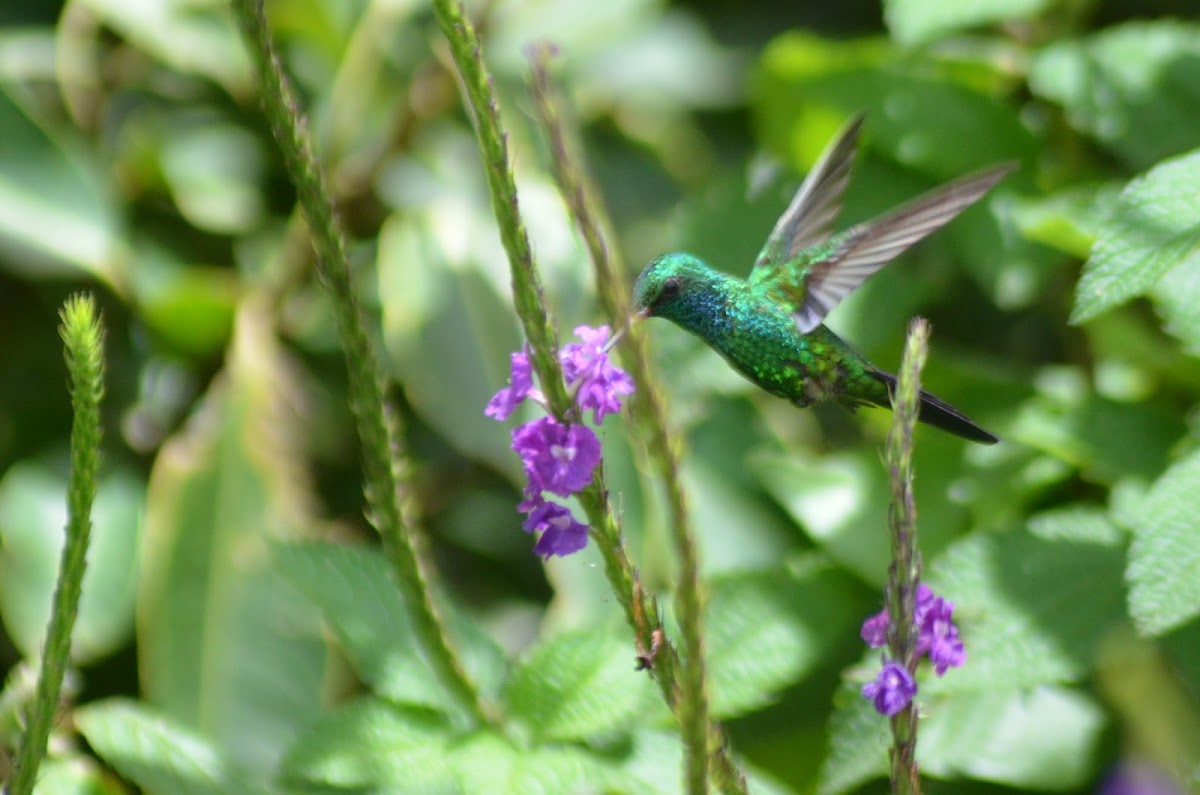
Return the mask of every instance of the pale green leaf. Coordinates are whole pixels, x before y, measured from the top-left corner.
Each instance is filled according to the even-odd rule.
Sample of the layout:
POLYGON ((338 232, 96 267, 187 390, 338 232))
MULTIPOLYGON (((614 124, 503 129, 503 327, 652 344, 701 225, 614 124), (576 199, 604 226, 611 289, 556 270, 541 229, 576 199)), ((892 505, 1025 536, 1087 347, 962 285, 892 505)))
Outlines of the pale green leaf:
POLYGON ((851 790, 872 779, 886 777, 888 768, 888 750, 890 743, 887 720, 875 711, 872 704, 861 695, 861 683, 848 682, 834 693, 834 711, 829 723, 829 745, 827 755, 819 773, 817 791, 823 795, 833 795, 851 790))
POLYGON ((1029 19, 1042 13, 1056 4, 1057 0, 887 0, 884 4, 884 18, 891 34, 899 43, 911 45, 928 42, 948 33, 995 23, 1029 19))
MULTIPOLYGON (((57 583, 66 519, 66 478, 38 464, 23 462, 10 467, 0 484, 0 615, 11 638, 27 658, 41 654, 53 593, 57 583)), ((144 486, 125 471, 118 471, 100 480, 92 513, 92 530, 79 610, 72 636, 72 658, 82 664, 108 654, 128 641, 133 629, 134 605, 138 568, 137 551, 141 536, 144 486)))
POLYGON ((1150 290, 1169 270, 1200 268, 1200 150, 1162 163, 1131 182, 1118 198, 1111 216, 1101 230, 1078 285, 1071 323, 1081 323, 1150 290))
POLYGON ((1033 58, 1028 81, 1033 94, 1064 106, 1068 123, 1114 150, 1135 169, 1145 169, 1161 159, 1200 145, 1200 68, 1200 24, 1164 19, 1152 21, 1133 21, 1105 28, 1085 38, 1054 40, 1033 58))
POLYGON ((74 720, 91 747, 123 776, 153 795, 223 795, 234 792, 250 795, 267 792, 266 787, 256 781, 221 752, 211 740, 141 703, 116 699, 93 703, 74 712, 74 720))
POLYGON ((38 124, 0 84, 0 127, 4 132, 4 145, 0 149, 0 249, 8 249, 0 260, 10 267, 19 267, 36 276, 54 275, 80 268, 120 291, 125 277, 120 265, 123 249, 115 196, 101 176, 101 169, 65 137, 38 124))
POLYGON ((160 157, 163 176, 181 215, 198 228, 218 234, 244 233, 259 227, 265 207, 259 184, 264 168, 261 142, 246 129, 224 122, 205 121, 184 115, 170 120, 171 131, 163 136, 160 157))
POLYGON ((316 612, 271 566, 268 544, 273 539, 303 536, 308 526, 306 480, 294 441, 306 436, 287 399, 295 388, 285 373, 263 305, 247 303, 239 314, 227 368, 204 399, 199 417, 161 449, 150 478, 138 622, 138 651, 143 691, 147 700, 176 722, 207 735, 223 754, 262 774, 272 770, 298 729, 319 711, 327 658, 316 612))
POLYGON ((620 780, 603 762, 591 753, 575 745, 541 745, 533 748, 515 747, 511 741, 493 734, 481 732, 457 745, 450 759, 462 793, 488 793, 492 795, 555 795, 590 791, 612 792, 620 780))
POLYGON ((799 573, 779 569, 749 572, 721 577, 711 582, 705 619, 707 659, 713 715, 726 718, 766 705, 779 690, 801 679, 817 663, 838 639, 857 634, 857 624, 870 608, 855 596, 854 581, 831 567, 814 564, 799 573))
MULTIPOLYGON (((317 606, 359 675, 379 695, 398 703, 452 710, 457 701, 445 688, 420 651, 404 602, 386 559, 378 549, 344 544, 312 542, 274 545, 273 552, 275 564, 284 577, 317 606)), ((489 693, 497 692, 506 670, 502 652, 473 623, 450 612, 449 630, 469 674, 489 693)))
POLYGON ((1200 614, 1200 537, 1197 533, 1197 517, 1200 513, 1200 451, 1194 451, 1173 464, 1157 481, 1135 511, 1128 514, 1134 533, 1127 576, 1130 588, 1129 603, 1131 613, 1141 632, 1158 635, 1181 626, 1200 614))
POLYGON ((944 698, 922 699, 922 718, 917 755, 922 773, 939 778, 966 777, 1034 791, 1079 790, 1094 776, 1092 762, 1107 717, 1097 701, 1077 690, 1044 686, 1029 690, 985 689, 944 698))
POLYGON ((308 788, 323 787, 397 792, 403 791, 433 794, 459 792, 453 782, 449 755, 452 735, 443 718, 422 711, 402 708, 374 698, 364 698, 341 706, 324 714, 305 730, 288 750, 281 765, 281 780, 292 786, 308 788))
POLYGON ((948 549, 927 569, 930 586, 955 604, 954 617, 964 639, 967 656, 966 665, 922 685, 928 692, 981 691, 998 687, 1012 688, 1083 680, 1092 668, 1097 648, 1108 632, 1125 620, 1123 586, 1124 540, 1097 508, 1079 509, 1036 516, 1031 522, 1034 533, 1021 530, 972 535, 948 549))
POLYGON ((615 732, 631 724, 654 696, 651 682, 645 672, 637 672, 631 643, 614 634, 594 629, 589 631, 565 633, 539 643, 513 674, 506 693, 509 713, 517 720, 521 721, 534 736, 543 739, 589 739, 615 732))

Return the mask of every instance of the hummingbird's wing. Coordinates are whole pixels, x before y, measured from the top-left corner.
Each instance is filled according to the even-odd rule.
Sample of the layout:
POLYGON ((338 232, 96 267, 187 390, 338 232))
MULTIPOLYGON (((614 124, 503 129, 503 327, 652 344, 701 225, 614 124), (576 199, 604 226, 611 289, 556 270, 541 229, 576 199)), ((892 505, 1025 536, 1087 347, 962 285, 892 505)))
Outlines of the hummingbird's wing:
POLYGON ((799 252, 825 241, 829 237, 831 225, 840 210, 854 160, 857 141, 863 121, 863 115, 857 113, 823 152, 817 163, 810 171, 789 205, 777 222, 758 257, 751 275, 752 280, 761 279, 773 266, 792 261, 799 252))
POLYGON ((1016 168, 1016 163, 1004 163, 966 176, 934 189, 880 217, 848 229, 831 241, 832 252, 807 267, 780 268, 773 286, 796 304, 793 313, 800 331, 805 334, 816 328, 836 305, 882 267, 921 239, 944 225, 981 198, 1001 179, 1016 168))

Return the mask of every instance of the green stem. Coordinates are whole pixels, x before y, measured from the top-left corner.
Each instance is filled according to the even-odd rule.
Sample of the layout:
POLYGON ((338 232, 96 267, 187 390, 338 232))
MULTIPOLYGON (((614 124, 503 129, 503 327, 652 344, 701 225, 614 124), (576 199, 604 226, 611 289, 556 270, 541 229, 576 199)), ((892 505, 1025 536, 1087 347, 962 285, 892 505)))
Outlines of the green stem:
MULTIPOLYGON (((889 507, 889 526, 892 556, 885 599, 889 615, 889 652, 892 658, 906 667, 910 674, 915 674, 917 633, 913 620, 916 591, 921 571, 921 561, 917 543, 916 510, 912 491, 913 475, 913 435, 919 412, 920 374, 927 357, 930 326, 923 318, 915 318, 909 326, 893 404, 894 415, 886 446, 886 458, 891 484, 891 501, 889 507)), ((918 724, 917 710, 915 701, 890 719, 894 745, 890 751, 892 792, 905 795, 918 795, 921 791, 915 756, 918 724)))
MULTIPOLYGON (((684 652, 680 666, 679 699, 673 697, 675 686, 658 671, 668 701, 678 712, 687 753, 686 778, 689 793, 704 792, 710 761, 713 775, 723 792, 745 792, 744 779, 728 757, 719 728, 709 722, 702 629, 703 604, 697 550, 689 529, 687 502, 680 475, 680 455, 668 429, 670 415, 649 364, 645 336, 639 324, 631 324, 621 342, 622 360, 628 364, 638 388, 630 403, 632 418, 648 442, 645 454, 666 490, 671 519, 672 540, 680 563, 680 581, 675 604, 682 633, 684 652)), ((628 325, 630 309, 618 252, 605 241, 615 239, 602 201, 587 168, 577 133, 564 122, 561 99, 549 76, 550 47, 541 46, 531 52, 534 97, 540 119, 549 139, 555 176, 571 214, 587 246, 595 270, 601 303, 613 326, 628 325)), ((674 659, 675 651, 663 641, 668 654, 674 659)))
POLYGON ((433 600, 419 545, 419 508, 412 497, 408 458, 401 453, 399 418, 385 406, 383 381, 355 290, 346 253, 345 234, 334 215, 329 190, 312 150, 305 124, 279 60, 260 0, 235 0, 234 11, 246 43, 258 67, 262 99, 269 122, 310 227, 319 274, 332 295, 338 330, 347 364, 351 406, 356 419, 363 454, 366 496, 371 520, 379 532, 427 657, 449 692, 481 724, 498 725, 499 718, 467 674, 449 640, 442 619, 433 600))
POLYGON ((91 528, 90 515, 97 487, 101 433, 100 404, 103 394, 103 330, 92 297, 76 296, 67 301, 61 313, 62 324, 60 328, 71 385, 73 420, 70 443, 71 465, 68 488, 68 518, 57 583, 41 663, 41 669, 27 729, 15 762, 14 775, 6 791, 11 795, 27 795, 32 792, 58 707, 62 684, 69 661, 72 631, 78 611, 91 528))

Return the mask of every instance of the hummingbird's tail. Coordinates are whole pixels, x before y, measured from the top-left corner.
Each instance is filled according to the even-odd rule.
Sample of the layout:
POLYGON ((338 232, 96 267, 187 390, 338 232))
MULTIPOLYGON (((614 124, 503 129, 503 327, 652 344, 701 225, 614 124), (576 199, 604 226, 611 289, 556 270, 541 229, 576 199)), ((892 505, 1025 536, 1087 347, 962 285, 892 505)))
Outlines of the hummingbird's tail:
MULTIPOLYGON (((999 439, 977 425, 959 410, 933 395, 923 390, 920 393, 920 407, 918 417, 920 421, 969 440, 986 444, 995 444, 999 439)), ((889 396, 895 393, 896 377, 888 373, 877 370, 872 374, 887 386, 889 396)))

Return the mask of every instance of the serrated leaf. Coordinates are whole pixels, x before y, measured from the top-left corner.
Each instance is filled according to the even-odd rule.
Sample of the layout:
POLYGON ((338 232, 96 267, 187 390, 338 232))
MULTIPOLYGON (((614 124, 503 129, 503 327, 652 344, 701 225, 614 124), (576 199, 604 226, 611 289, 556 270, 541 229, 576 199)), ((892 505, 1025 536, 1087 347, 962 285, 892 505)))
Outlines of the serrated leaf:
POLYGON ((922 703, 922 711, 928 715, 922 720, 916 758, 923 774, 943 778, 963 776, 1019 788, 1037 790, 1077 790, 1093 777, 1092 761, 1107 717, 1094 699, 1077 690, 1043 686, 1030 691, 989 689, 947 698, 934 698, 922 703))
MULTIPOLYGON (((11 467, 0 482, 0 615, 12 640, 27 658, 40 655, 50 613, 52 594, 57 582, 66 518, 67 478, 33 462, 21 462, 11 467)), ((123 470, 101 479, 92 512, 92 531, 77 620, 72 635, 72 660, 85 664, 109 653, 127 642, 132 632, 137 574, 137 551, 141 536, 145 486, 123 470)))
POLYGON ((1076 291, 1076 300, 1069 322, 1082 323, 1151 289, 1169 270, 1200 268, 1200 167, 1200 150, 1162 163, 1129 183, 1117 199, 1112 215, 1102 229, 1085 267, 1076 291))
POLYGON ((308 527, 306 478, 293 442, 305 433, 286 398, 295 389, 282 364, 265 305, 252 300, 241 307, 227 366, 205 398, 198 418, 164 445, 155 462, 149 483, 137 620, 139 671, 145 698, 172 720, 208 736, 222 754, 265 776, 274 771, 280 756, 299 728, 319 712, 327 654, 316 613, 270 565, 268 546, 270 539, 303 537, 308 527))
MULTIPOLYGON (((275 544, 272 549, 276 568, 320 610, 358 674, 377 694, 395 702, 446 710, 455 708, 456 702, 422 655, 401 594, 382 553, 376 548, 322 542, 275 544)), ((450 611, 447 625, 467 671, 488 694, 497 693, 507 670, 502 651, 472 622, 450 611)))
MULTIPOLYGON (((1163 319, 1165 330, 1183 343, 1184 350, 1194 356, 1200 356, 1200 313, 1195 311, 1200 304, 1200 266, 1200 256, 1189 257, 1187 265, 1181 265, 1168 270, 1151 289, 1150 293, 1159 314, 1163 319)), ((1198 231, 1198 246, 1200 246, 1200 231, 1198 231)))
POLYGON ((536 645, 514 673, 506 691, 506 700, 512 717, 522 722, 534 736, 543 739, 590 739, 617 731, 631 723, 652 697, 652 685, 645 673, 636 671, 629 642, 607 632, 593 630, 561 634, 536 645))
POLYGON ((954 616, 966 644, 967 664, 921 686, 929 692, 977 691, 1079 681, 1092 669, 1096 648, 1108 631, 1124 620, 1123 539, 1097 511, 1083 509, 1073 521, 1070 513, 1055 513, 1034 520, 1039 536, 1023 530, 973 535, 954 545, 933 562, 928 578, 932 587, 955 604, 954 616), (1079 521, 1080 529, 1064 530, 1062 522, 1079 521))
POLYGON ((1034 94, 1063 106, 1069 123, 1113 150, 1135 169, 1144 169, 1163 158, 1196 147, 1200 142, 1200 71, 1194 67, 1200 53, 1200 25, 1179 20, 1132 21, 1104 29, 1085 38, 1054 41, 1035 56, 1030 69, 1029 86, 1034 94))
POLYGON ((829 724, 829 750, 819 774, 817 791, 823 795, 833 795, 851 790, 872 779, 886 776, 888 768, 887 750, 890 744, 887 720, 875 711, 871 703, 860 694, 861 685, 849 681, 834 694, 834 711, 829 724))
POLYGON ((281 764, 281 778, 287 785, 308 789, 323 787, 342 789, 396 792, 419 792, 434 795, 460 792, 454 784, 449 756, 452 734, 444 718, 427 712, 399 707, 374 698, 364 698, 341 706, 324 714, 301 734, 287 752, 281 764))
POLYGON ((1156 482, 1137 510, 1129 515, 1134 533, 1127 575, 1130 588, 1129 602, 1130 612, 1139 629, 1148 634, 1159 635, 1186 623, 1200 614, 1200 536, 1196 531, 1196 518, 1200 511, 1200 451, 1193 451, 1170 467, 1156 482))
POLYGON ((544 745, 533 748, 516 748, 508 740, 489 733, 480 733, 457 746, 451 760, 462 793, 487 793, 497 795, 556 795, 563 793, 610 791, 620 782, 602 760, 585 750, 573 745, 544 745))
POLYGON ((867 606, 857 599, 853 580, 829 566, 815 566, 799 575, 785 570, 751 571, 712 580, 705 618, 707 658, 713 716, 724 719, 767 705, 776 692, 804 676, 839 637, 853 636, 867 606))
POLYGON ((210 739, 185 727, 143 704, 119 699, 113 699, 84 706, 74 713, 74 720, 92 748, 124 777, 135 783, 147 793, 181 795, 223 795, 232 791, 252 795, 268 791, 220 752, 210 739))
POLYGON ((884 4, 884 17, 890 33, 898 42, 909 45, 927 42, 951 32, 1005 21, 1026 19, 1042 13, 1056 4, 1057 0, 973 0, 966 2, 959 0, 887 0, 884 4))

